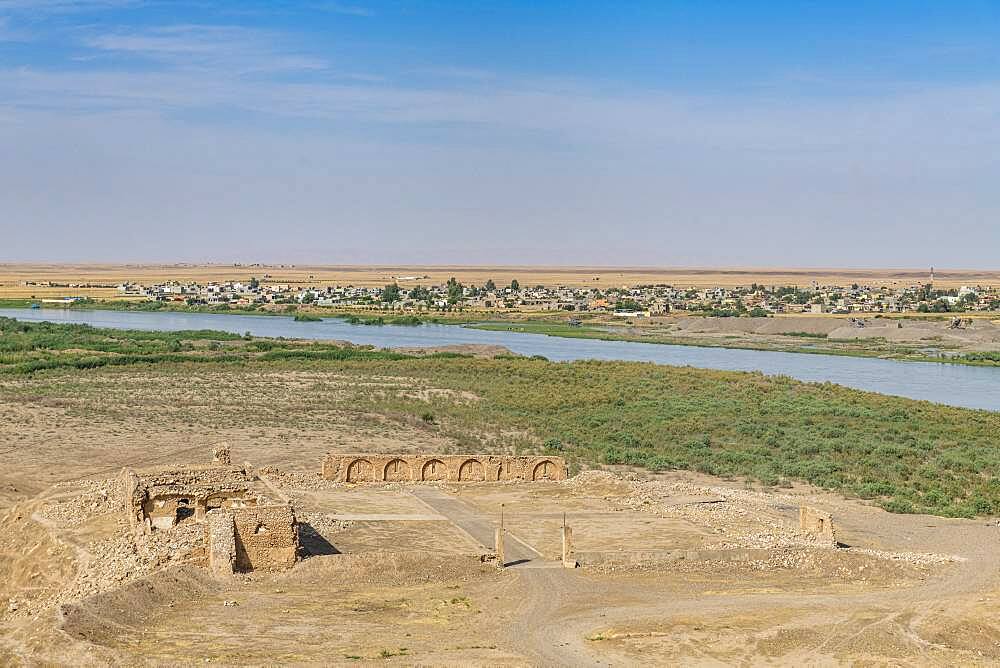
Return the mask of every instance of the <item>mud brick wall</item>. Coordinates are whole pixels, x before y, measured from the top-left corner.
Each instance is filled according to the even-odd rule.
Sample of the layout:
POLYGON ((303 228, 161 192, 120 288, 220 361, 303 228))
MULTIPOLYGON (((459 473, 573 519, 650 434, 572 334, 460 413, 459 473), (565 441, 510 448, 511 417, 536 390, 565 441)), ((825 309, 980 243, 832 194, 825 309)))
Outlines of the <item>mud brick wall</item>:
POLYGON ((836 544, 836 539, 831 514, 808 506, 801 506, 799 510, 799 521, 800 529, 817 535, 827 539, 836 544))
POLYGON ((123 468, 120 477, 124 510, 132 527, 140 525, 144 522, 143 503, 146 497, 146 489, 141 483, 137 474, 131 469, 123 468))
POLYGON ((432 481, 466 482, 483 481, 520 481, 563 480, 568 476, 563 458, 544 456, 461 455, 396 455, 367 453, 347 454, 331 453, 323 460, 322 475, 325 479, 343 482, 362 483, 404 481, 409 482, 432 481))
POLYGON ((242 468, 219 464, 206 466, 184 466, 140 471, 124 468, 120 477, 124 501, 124 510, 133 527, 144 526, 146 531, 156 526, 160 528, 172 526, 178 506, 190 508, 200 518, 208 508, 236 503, 256 504, 249 487, 255 478, 242 468), (145 528, 148 519, 151 523, 145 528))
POLYGON ((234 572, 236 565, 236 547, 234 522, 231 514, 221 509, 207 514, 205 520, 205 541, 207 546, 208 562, 208 568, 214 574, 220 576, 231 576, 234 572))
POLYGON ((235 532, 235 570, 244 571, 258 570, 265 571, 280 571, 289 569, 294 565, 298 546, 297 524, 292 506, 285 504, 231 509, 227 511, 232 515, 235 532))

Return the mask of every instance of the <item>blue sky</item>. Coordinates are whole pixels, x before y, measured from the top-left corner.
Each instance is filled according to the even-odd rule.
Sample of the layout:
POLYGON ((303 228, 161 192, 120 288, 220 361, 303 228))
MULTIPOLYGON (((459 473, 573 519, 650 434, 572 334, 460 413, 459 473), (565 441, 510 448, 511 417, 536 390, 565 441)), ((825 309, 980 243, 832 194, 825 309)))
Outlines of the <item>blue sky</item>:
POLYGON ((411 2, 407 1, 199 2, 156 0, 0 0, 0 260, 712 265, 997 267, 1000 217, 1000 2, 411 2))

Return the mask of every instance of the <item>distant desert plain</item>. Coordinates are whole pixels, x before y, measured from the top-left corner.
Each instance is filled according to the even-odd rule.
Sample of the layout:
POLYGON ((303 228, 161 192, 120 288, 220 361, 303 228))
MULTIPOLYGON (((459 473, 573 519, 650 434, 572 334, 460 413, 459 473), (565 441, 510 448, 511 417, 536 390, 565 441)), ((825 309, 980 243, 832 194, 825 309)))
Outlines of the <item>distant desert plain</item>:
MULTIPOLYGON (((454 265, 426 266, 389 265, 203 264, 174 263, 94 264, 9 263, 0 265, 0 298, 44 297, 68 294, 107 299, 117 294, 117 286, 123 282, 150 284, 171 281, 206 283, 213 281, 246 280, 253 276, 265 282, 324 287, 330 285, 381 286, 389 283, 433 285, 442 284, 452 277, 465 284, 480 285, 491 279, 500 286, 516 278, 522 286, 536 285, 601 288, 661 284, 692 288, 729 287, 757 283, 769 286, 849 285, 854 284, 902 287, 929 282, 931 269, 731 268, 586 267, 582 266, 468 266, 454 265)), ((1000 285, 1000 270, 958 270, 945 268, 934 270, 934 285, 939 288, 1000 285)))

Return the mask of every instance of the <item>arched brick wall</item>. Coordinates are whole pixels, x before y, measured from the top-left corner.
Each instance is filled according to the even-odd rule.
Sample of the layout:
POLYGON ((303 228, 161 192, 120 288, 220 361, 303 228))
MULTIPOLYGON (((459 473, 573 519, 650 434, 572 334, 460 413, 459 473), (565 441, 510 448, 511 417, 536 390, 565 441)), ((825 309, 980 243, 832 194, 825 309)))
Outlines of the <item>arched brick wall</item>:
POLYGON ((322 464, 322 474, 325 479, 343 482, 362 483, 393 481, 446 481, 450 482, 509 481, 529 481, 562 480, 566 478, 566 465, 560 457, 536 456, 479 455, 395 454, 356 453, 350 454, 329 453, 322 464))
POLYGON ((356 483, 365 482, 374 482, 374 476, 373 474, 374 470, 372 463, 366 459, 359 458, 350 462, 346 469, 346 482, 352 482, 356 483))

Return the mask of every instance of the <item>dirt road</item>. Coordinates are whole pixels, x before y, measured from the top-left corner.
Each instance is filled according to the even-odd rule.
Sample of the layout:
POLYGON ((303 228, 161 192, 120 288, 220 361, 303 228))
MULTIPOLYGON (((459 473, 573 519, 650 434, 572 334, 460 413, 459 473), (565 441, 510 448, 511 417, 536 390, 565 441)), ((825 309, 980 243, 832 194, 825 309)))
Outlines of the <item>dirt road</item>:
MULTIPOLYGON (((413 489, 412 494, 434 511, 445 517, 481 544, 485 552, 492 550, 495 539, 495 530, 499 525, 499 517, 495 520, 485 515, 470 505, 453 496, 447 494, 438 489, 428 487, 413 489)), ((505 549, 506 565, 513 566, 537 565, 544 558, 537 550, 509 530, 505 530, 505 549)))
MULTIPOLYGON (((707 592, 689 579, 658 576, 636 578, 625 575, 603 579, 582 571, 554 570, 519 571, 514 596, 520 600, 504 641, 539 666, 607 666, 639 661, 647 665, 682 658, 693 663, 718 665, 759 660, 761 654, 760 635, 777 639, 771 649, 787 660, 797 656, 806 661, 826 657, 836 664, 845 657, 882 656, 895 643, 893 657, 920 665, 953 665, 955 636, 962 637, 970 648, 983 639, 984 631, 976 619, 969 619, 970 606, 995 611, 1000 577, 1000 530, 983 521, 981 539, 970 541, 969 523, 956 523, 938 518, 911 518, 910 522, 898 522, 898 516, 871 513, 868 508, 842 508, 844 535, 865 543, 864 534, 872 536, 882 546, 917 550, 953 552, 962 559, 934 576, 913 585, 898 587, 872 586, 855 593, 828 591, 811 592, 770 585, 765 593, 754 593, 735 581, 707 592), (707 645, 699 631, 717 625, 727 636, 712 638, 707 645), (644 650, 640 653, 629 652, 628 645, 638 639, 644 650), (740 647, 744 633, 751 642, 740 647)), ((990 665, 997 657, 996 628, 988 631, 993 655, 972 648, 962 657, 971 664, 990 665)))

